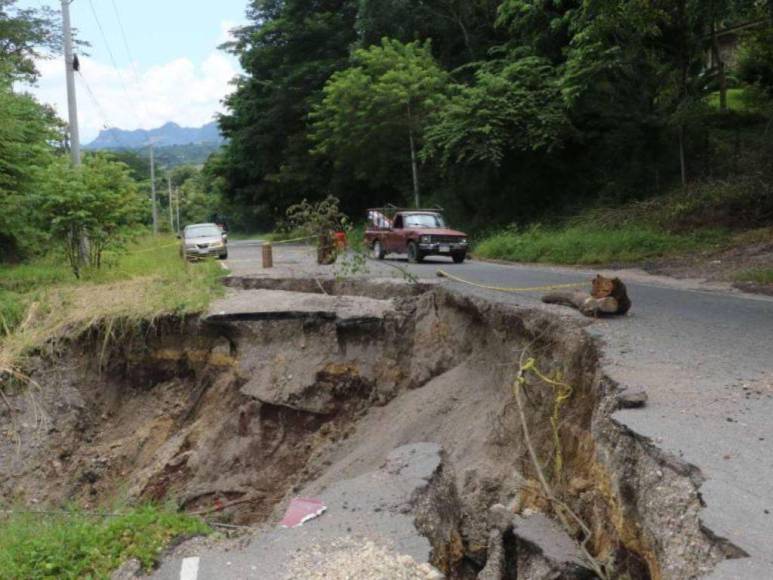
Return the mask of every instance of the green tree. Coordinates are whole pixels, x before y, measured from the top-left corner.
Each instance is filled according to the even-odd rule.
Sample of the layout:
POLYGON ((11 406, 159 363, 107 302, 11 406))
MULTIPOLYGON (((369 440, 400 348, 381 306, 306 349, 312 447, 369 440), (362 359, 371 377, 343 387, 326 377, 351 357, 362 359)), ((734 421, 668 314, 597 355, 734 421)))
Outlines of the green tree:
POLYGON ((384 165, 394 158, 409 160, 415 204, 420 206, 420 190, 418 164, 418 152, 430 112, 442 99, 448 84, 448 77, 433 58, 429 42, 415 42, 407 44, 385 38, 379 46, 356 50, 353 55, 351 67, 333 75, 323 90, 323 99, 312 115, 314 152, 332 157, 337 163, 353 167, 364 179, 372 171, 374 162, 384 165))
POLYGON ((101 268, 103 254, 106 249, 121 249, 136 232, 147 205, 130 176, 130 170, 126 165, 111 160, 107 155, 95 154, 86 157, 81 168, 73 168, 64 157, 52 163, 44 170, 38 200, 42 218, 50 224, 50 232, 54 240, 61 245, 76 277, 81 277, 81 262, 79 256, 80 235, 88 235, 90 248, 89 267, 101 268))
POLYGON ((182 226, 193 223, 210 221, 210 216, 216 213, 225 213, 220 193, 210 179, 208 175, 199 168, 191 165, 177 166, 169 172, 173 185, 177 190, 180 197, 180 220, 182 226))
POLYGON ((549 62, 537 57, 527 57, 508 61, 498 61, 481 68, 476 74, 474 85, 458 86, 454 93, 432 117, 426 133, 426 145, 422 155, 426 158, 439 157, 444 166, 454 163, 487 162, 499 166, 509 150, 550 150, 560 145, 569 134, 571 125, 567 116, 555 72, 549 62))
POLYGON ((361 49, 380 44, 382 38, 388 37, 405 43, 432 39, 434 55, 443 66, 451 69, 485 58, 489 49, 505 39, 494 26, 500 0, 360 0, 357 19, 357 27, 361 49))
POLYGON ((42 49, 56 50, 59 41, 53 21, 55 14, 49 9, 18 9, 15 0, 0 0, 0 259, 16 259, 41 247, 46 232, 36 225, 37 209, 32 201, 32 194, 37 190, 39 170, 53 160, 54 143, 61 140, 62 126, 51 109, 41 105, 30 96, 14 91, 14 83, 20 81, 32 82, 37 78, 35 60, 42 57, 42 49))
POLYGON ((49 164, 53 158, 53 148, 51 144, 59 135, 60 126, 51 110, 38 104, 31 96, 13 93, 10 86, 0 81, 0 165, 0 259, 15 257, 29 253, 39 247, 44 238, 44 232, 37 227, 35 218, 36 208, 31 197, 39 184, 39 170, 49 164))
POLYGON ((34 61, 43 57, 43 48, 56 52, 61 50, 62 43, 57 15, 52 9, 45 7, 38 9, 21 9, 16 6, 16 0, 0 0, 0 75, 7 75, 14 80, 33 81, 39 76, 34 61))
POLYGON ((236 81, 236 89, 226 100, 228 112, 220 118, 221 131, 229 141, 222 155, 209 164, 223 178, 225 190, 230 200, 246 208, 245 212, 260 217, 260 222, 251 226, 265 226, 283 217, 286 207, 305 198, 319 198, 330 181, 330 168, 326 161, 310 155, 307 134, 307 117, 324 84, 333 72, 346 66, 350 47, 355 41, 356 0, 251 0, 247 14, 251 24, 235 31, 236 40, 224 47, 239 58, 245 73, 236 81))

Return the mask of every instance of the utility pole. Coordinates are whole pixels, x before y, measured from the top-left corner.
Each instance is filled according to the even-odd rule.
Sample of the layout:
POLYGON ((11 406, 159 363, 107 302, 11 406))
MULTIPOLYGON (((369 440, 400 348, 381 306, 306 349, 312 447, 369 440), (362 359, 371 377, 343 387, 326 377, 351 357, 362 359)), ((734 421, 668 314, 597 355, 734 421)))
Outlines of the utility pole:
MULTIPOLYGON (((61 0, 63 27, 63 37, 65 57, 66 85, 68 104, 69 136, 69 142, 72 166, 77 169, 81 164, 81 155, 75 81, 75 58, 74 54, 71 22, 69 6, 73 0, 61 0)), ((78 256, 79 266, 84 266, 88 264, 90 252, 90 246, 87 234, 81 229, 73 228, 70 233, 73 239, 78 239, 78 256)))
POLYGON ((152 202, 152 212, 153 234, 158 236, 158 218, 157 201, 155 177, 155 173, 154 150, 153 143, 151 140, 150 145, 150 166, 151 180, 152 202))
POLYGON ((79 167, 81 163, 81 159, 76 94, 74 72, 74 58, 72 32, 69 6, 73 0, 61 0, 63 23, 63 29, 66 75, 66 82, 68 102, 69 125, 70 141, 70 150, 73 167, 79 167))
POLYGON ((171 175, 167 174, 168 190, 168 199, 169 213, 170 225, 173 232, 175 231, 174 215, 173 210, 172 186, 171 175))
POLYGON ((178 187, 175 187, 176 212, 177 224, 177 232, 179 233, 181 232, 180 211, 180 191, 178 187))

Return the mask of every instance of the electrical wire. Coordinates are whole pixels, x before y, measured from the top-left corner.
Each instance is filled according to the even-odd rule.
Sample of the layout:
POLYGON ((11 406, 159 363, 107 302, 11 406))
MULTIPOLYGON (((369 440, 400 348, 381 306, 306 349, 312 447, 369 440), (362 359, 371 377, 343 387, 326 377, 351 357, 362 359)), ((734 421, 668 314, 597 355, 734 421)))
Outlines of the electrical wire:
POLYGON ((92 0, 88 0, 91 11, 97 25, 99 31, 108 53, 111 62, 117 73, 124 93, 128 101, 136 116, 136 121, 139 121, 142 117, 139 113, 134 101, 130 95, 124 78, 120 68, 118 66, 106 34, 95 8, 92 0))
POLYGON ((86 79, 83 75, 81 71, 78 71, 78 76, 90 99, 100 115, 103 122, 103 128, 109 131, 110 136, 119 148, 128 150, 130 148, 127 144, 123 143, 111 129, 117 129, 109 120, 108 116, 86 79))
MULTIPOLYGON (((111 0, 112 5, 115 16, 118 23, 124 48, 134 77, 133 79, 137 90, 142 95, 142 90, 140 82, 140 76, 136 66, 136 62, 133 56, 119 10, 115 0, 111 0)), ((144 99, 140 98, 140 105, 144 113, 147 113, 147 109, 145 108, 144 99)))

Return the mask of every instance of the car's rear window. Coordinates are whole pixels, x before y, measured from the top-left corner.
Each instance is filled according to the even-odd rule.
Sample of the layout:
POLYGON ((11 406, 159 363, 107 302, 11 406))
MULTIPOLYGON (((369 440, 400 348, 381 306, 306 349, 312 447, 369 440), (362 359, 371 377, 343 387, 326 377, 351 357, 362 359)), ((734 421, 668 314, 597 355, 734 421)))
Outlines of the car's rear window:
POLYGON ((194 227, 190 228, 185 231, 185 238, 212 237, 218 236, 222 234, 221 230, 215 226, 202 226, 200 227, 194 227))

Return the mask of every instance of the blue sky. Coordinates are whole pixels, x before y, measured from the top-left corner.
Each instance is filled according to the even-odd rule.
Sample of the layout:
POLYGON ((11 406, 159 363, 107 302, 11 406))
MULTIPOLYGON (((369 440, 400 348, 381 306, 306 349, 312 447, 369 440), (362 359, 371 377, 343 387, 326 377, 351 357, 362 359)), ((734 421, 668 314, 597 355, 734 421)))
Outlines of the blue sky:
MULTIPOLYGON (((246 0, 74 0, 71 6, 72 21, 79 37, 90 42, 89 56, 81 58, 82 73, 77 80, 78 99, 82 140, 87 143, 106 125, 125 129, 150 128, 171 120, 183 125, 199 125, 211 120, 215 113, 222 110, 220 102, 229 90, 229 82, 238 72, 238 62, 217 48, 226 38, 229 29, 245 22, 246 0), (126 34, 128 52, 124 44, 116 8, 126 34), (102 36, 96 19, 102 26, 107 42, 102 36)), ((42 79, 32 90, 40 99, 53 105, 63 116, 66 112, 63 64, 58 59, 40 62, 42 79)), ((21 7, 59 6, 58 0, 18 0, 21 7)))

